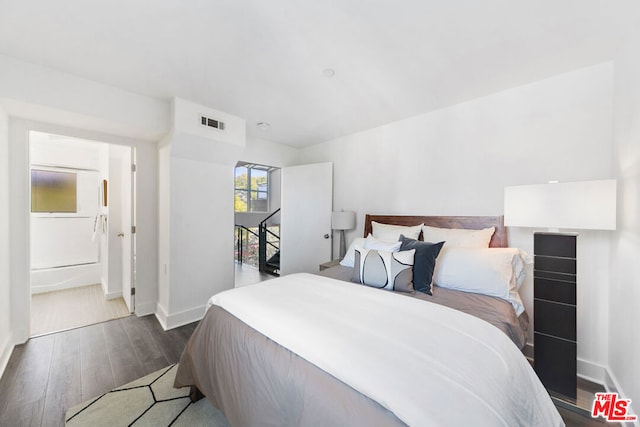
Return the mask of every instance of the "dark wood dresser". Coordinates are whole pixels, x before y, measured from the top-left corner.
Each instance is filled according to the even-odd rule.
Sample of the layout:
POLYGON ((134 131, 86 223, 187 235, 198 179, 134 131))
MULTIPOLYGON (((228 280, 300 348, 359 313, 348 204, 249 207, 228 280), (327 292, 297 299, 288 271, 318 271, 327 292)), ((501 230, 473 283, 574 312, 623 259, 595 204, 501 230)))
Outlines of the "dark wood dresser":
POLYGON ((548 391, 575 399, 577 391, 576 361, 577 355, 576 334, 576 234, 545 233, 539 232, 534 235, 534 369, 548 391))

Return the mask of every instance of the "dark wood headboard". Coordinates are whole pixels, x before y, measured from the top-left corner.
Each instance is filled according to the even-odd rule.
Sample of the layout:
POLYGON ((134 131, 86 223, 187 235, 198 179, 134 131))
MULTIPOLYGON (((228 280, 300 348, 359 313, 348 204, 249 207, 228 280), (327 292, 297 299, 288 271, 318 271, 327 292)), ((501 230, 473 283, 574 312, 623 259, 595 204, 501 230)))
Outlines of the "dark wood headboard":
POLYGON ((367 214, 365 218, 364 233, 364 237, 368 236, 372 231, 372 221, 394 225, 411 226, 423 223, 429 226, 445 228, 482 229, 482 228, 495 227, 495 231, 490 242, 490 247, 508 247, 507 234, 503 216, 403 216, 381 215, 371 215, 367 214))

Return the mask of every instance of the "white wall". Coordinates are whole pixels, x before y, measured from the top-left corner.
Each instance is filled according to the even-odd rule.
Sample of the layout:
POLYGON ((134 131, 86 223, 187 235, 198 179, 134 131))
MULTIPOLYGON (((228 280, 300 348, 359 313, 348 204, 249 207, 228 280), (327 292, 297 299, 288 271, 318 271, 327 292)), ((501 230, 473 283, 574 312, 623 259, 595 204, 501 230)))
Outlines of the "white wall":
POLYGON ((170 257, 170 229, 171 195, 170 191, 171 177, 170 173, 171 163, 171 136, 169 135, 161 140, 158 155, 159 169, 158 167, 159 181, 158 186, 159 200, 159 215, 158 219, 159 223, 158 234, 158 259, 159 265, 158 280, 158 298, 157 317, 166 321, 169 302, 169 281, 170 271, 169 267, 170 257))
MULTIPOLYGON (((610 298, 609 349, 610 381, 625 397, 631 399, 635 414, 640 414, 640 328, 640 311, 637 306, 640 301, 640 276, 638 272, 638 261, 640 257, 640 55, 640 32, 637 27, 629 32, 629 38, 615 58, 614 123, 614 169, 618 184, 617 230, 612 237, 610 298)), ((640 12, 637 7, 636 17, 640 19, 640 12)))
MULTIPOLYGON (((233 253, 233 164, 205 162, 191 159, 173 158, 171 164, 171 223, 170 237, 171 241, 170 284, 168 315, 175 319, 182 315, 186 316, 185 321, 193 321, 192 315, 197 313, 201 317, 204 313, 204 305, 211 295, 234 286, 233 253)), ((168 326, 176 326, 169 322, 168 326)))
MULTIPOLYGON (((605 63, 508 90, 431 113, 414 117, 303 149, 301 163, 334 161, 334 209, 356 210, 357 214, 357 229, 348 232, 348 240, 362 235, 364 214, 484 215, 503 214, 503 189, 510 185, 544 183, 550 180, 571 181, 611 178, 612 88, 613 69, 611 63, 605 63)), ((600 300, 607 285, 608 258, 608 238, 597 233, 583 232, 580 239, 579 282, 578 354, 583 375, 601 376, 607 362, 608 308, 600 300)), ((510 244, 532 252, 532 229, 511 229, 510 244)), ((526 308, 532 318, 532 282, 530 278, 522 290, 526 308)))
POLYGON ((159 231, 159 252, 161 259, 159 267, 160 282, 158 307, 156 313, 161 324, 168 329, 200 319, 203 315, 207 299, 216 292, 234 287, 233 252, 234 213, 233 208, 233 169, 243 148, 238 146, 205 139, 196 135, 174 131, 167 144, 160 149, 160 168, 169 173, 161 181, 161 205, 163 209, 159 231))
POLYGON ((167 211, 160 213, 158 255, 161 261, 158 267, 159 281, 159 298, 156 310, 156 316, 164 328, 168 329, 200 319, 203 315, 207 299, 216 292, 233 287, 234 279, 233 264, 233 168, 244 149, 244 120, 191 102, 175 98, 172 103, 172 133, 162 140, 157 165, 168 176, 163 176, 160 183, 160 205, 167 211), (228 132, 200 128, 200 115, 215 118, 225 114, 225 121, 232 124, 228 132), (240 123, 243 129, 241 135, 236 132, 240 123))
POLYGON ((8 131, 8 117, 5 111, 0 107, 0 376, 1 376, 7 363, 13 348, 13 343, 11 330, 10 303, 11 286, 10 285, 10 263, 9 240, 9 208, 10 204, 9 189, 9 154, 8 131))
POLYGON ((270 212, 274 212, 281 207, 281 175, 282 177, 281 169, 275 169, 269 173, 269 208, 270 212))
POLYGON ((10 116, 89 130, 142 140, 157 141, 170 129, 170 103, 140 95, 48 68, 0 55, 0 104, 4 105, 10 116))
MULTIPOLYGON (((157 316, 163 327, 168 329, 202 318, 207 299, 217 292, 234 287, 233 244, 234 240, 234 211, 233 207, 234 167, 239 160, 281 167, 293 163, 297 158, 298 150, 261 140, 233 141, 219 140, 213 132, 206 137, 189 129, 174 128, 172 134, 162 141, 160 151, 160 167, 163 172, 160 187, 160 202, 162 207, 159 232, 160 247, 158 252, 161 260, 159 267, 160 284, 157 316)), ((186 103, 188 116, 195 117, 199 114, 212 115, 219 113, 204 106, 186 103)), ((183 118, 174 121, 174 125, 193 122, 184 118, 186 113, 177 111, 176 115, 183 118)), ((174 108, 180 109, 183 104, 174 102, 174 108)))
POLYGON ((240 147, 244 147, 246 142, 245 134, 246 130, 245 120, 227 113, 207 107, 202 106, 180 98, 173 98, 173 129, 178 129, 180 132, 197 136, 207 139, 212 139, 221 143, 235 145, 240 147), (222 130, 202 125, 201 120, 201 116, 220 121, 224 123, 224 129, 222 130))

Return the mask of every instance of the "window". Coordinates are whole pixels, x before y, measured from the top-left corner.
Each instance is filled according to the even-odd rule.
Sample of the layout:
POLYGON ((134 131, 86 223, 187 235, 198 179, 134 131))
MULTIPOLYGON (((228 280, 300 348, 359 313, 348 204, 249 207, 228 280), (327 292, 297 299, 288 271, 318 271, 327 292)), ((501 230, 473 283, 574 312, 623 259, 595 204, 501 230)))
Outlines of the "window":
POLYGON ((49 213, 56 212, 73 213, 77 212, 77 177, 76 173, 31 169, 31 211, 35 213, 49 213))
POLYGON ((269 186, 269 167, 258 165, 244 164, 235 167, 235 198, 234 202, 235 208, 235 212, 268 212, 269 186))

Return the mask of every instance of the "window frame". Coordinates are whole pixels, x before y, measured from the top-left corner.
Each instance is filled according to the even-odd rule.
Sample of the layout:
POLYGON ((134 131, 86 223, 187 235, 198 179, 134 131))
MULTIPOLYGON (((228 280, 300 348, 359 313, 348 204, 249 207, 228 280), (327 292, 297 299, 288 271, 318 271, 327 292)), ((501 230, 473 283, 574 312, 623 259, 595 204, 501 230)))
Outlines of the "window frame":
POLYGON ((74 216, 78 214, 78 174, 76 170, 61 168, 42 167, 38 165, 31 165, 30 170, 30 213, 39 216, 64 215, 74 216), (46 186, 41 183, 46 180, 45 175, 49 175, 49 180, 65 181, 65 186, 73 187, 63 191, 58 190, 62 196, 67 199, 66 203, 70 206, 66 208, 60 208, 65 203, 56 205, 47 204, 43 199, 43 194, 47 192, 55 194, 56 190, 46 190, 46 186))
POLYGON ((255 165, 243 164, 245 165, 239 164, 234 169, 234 196, 239 192, 244 192, 246 195, 246 211, 239 211, 235 210, 235 203, 234 206, 234 212, 239 213, 268 213, 270 205, 269 192, 270 194, 270 171, 266 168, 256 168, 255 165), (266 190, 258 189, 261 187, 252 188, 252 172, 254 169, 266 173, 266 190), (245 168, 247 171, 247 188, 240 188, 236 186, 236 182, 237 176, 235 172, 239 168, 245 168), (266 210, 254 211, 252 205, 252 195, 255 194, 257 200, 264 200, 257 197, 261 194, 265 194, 266 204, 266 210))

